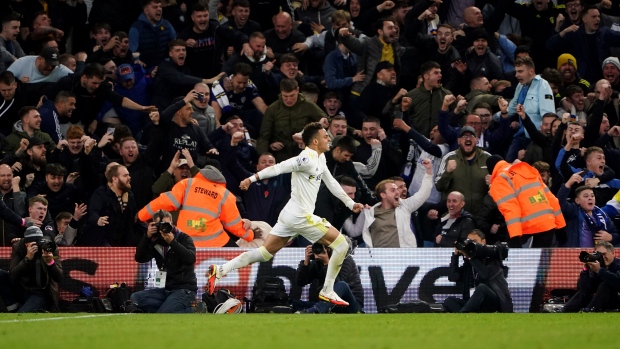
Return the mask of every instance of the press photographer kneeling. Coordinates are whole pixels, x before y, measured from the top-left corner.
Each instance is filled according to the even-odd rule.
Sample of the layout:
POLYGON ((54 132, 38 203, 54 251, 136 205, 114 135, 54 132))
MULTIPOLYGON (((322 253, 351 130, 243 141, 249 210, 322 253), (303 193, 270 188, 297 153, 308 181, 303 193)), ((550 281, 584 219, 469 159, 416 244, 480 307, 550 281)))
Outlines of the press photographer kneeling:
POLYGON ((506 244, 486 245, 485 234, 478 229, 474 229, 468 235, 466 240, 458 240, 455 245, 455 251, 451 257, 449 281, 463 283, 463 298, 449 297, 444 301, 444 306, 447 312, 478 313, 501 312, 513 312, 513 305, 511 296, 505 276, 506 269, 502 261, 508 256, 508 248, 506 244), (464 264, 459 267, 459 258, 462 254, 464 264))
POLYGON ((134 293, 130 296, 132 304, 131 311, 136 311, 135 307, 144 312, 155 313, 193 313, 192 304, 196 299, 197 283, 194 267, 196 260, 196 249, 191 237, 172 225, 172 215, 168 212, 159 209, 153 216, 153 221, 149 224, 146 235, 140 241, 136 249, 135 260, 139 263, 150 262, 154 257, 159 270, 155 276, 155 288, 134 293))
POLYGON ((16 289, 16 298, 23 304, 17 312, 31 312, 42 311, 58 312, 59 291, 58 283, 62 281, 63 273, 57 246, 52 239, 44 236, 40 228, 33 226, 27 228, 24 234, 24 238, 14 243, 12 249, 10 268, 10 277, 16 289))
POLYGON ((580 260, 584 266, 578 281, 578 287, 579 291, 565 304, 561 312, 575 312, 579 311, 588 312, 596 312, 620 308, 620 299, 618 293, 620 290, 620 260, 615 257, 614 248, 612 244, 608 242, 598 241, 595 246, 595 252, 593 253, 582 251, 580 255, 580 260))
POLYGON ((341 269, 336 278, 334 285, 334 290, 338 296, 350 304, 345 307, 338 307, 324 301, 319 300, 318 295, 324 284, 328 265, 331 253, 330 249, 319 243, 306 246, 305 253, 305 258, 300 263, 297 269, 297 285, 302 286, 310 284, 309 293, 309 301, 293 301, 294 309, 301 313, 326 313, 330 312, 341 313, 357 313, 363 310, 364 298, 364 293, 360 278, 359 271, 356 264, 351 256, 347 256, 344 260, 341 269))

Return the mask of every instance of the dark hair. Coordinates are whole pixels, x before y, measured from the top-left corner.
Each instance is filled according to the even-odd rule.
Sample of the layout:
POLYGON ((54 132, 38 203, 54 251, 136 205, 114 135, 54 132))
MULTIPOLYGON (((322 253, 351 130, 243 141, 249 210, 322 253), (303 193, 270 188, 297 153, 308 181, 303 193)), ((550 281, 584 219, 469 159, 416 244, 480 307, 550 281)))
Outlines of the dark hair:
POLYGON ((306 125, 303 130, 302 139, 304 143, 306 146, 310 145, 311 141, 316 137, 319 131, 323 129, 323 127, 320 123, 316 122, 313 122, 306 125))
POLYGON ((517 46, 514 52, 514 56, 515 60, 516 58, 519 54, 526 53, 529 55, 531 55, 531 51, 529 46, 527 45, 520 45, 518 46, 517 46))
POLYGON ((58 93, 54 101, 57 103, 63 102, 70 98, 74 98, 76 97, 75 94, 69 91, 65 91, 63 90, 58 93))
POLYGON ((10 71, 7 70, 1 73, 0 74, 0 83, 7 85, 10 85, 16 81, 14 74, 10 71))
POLYGON ((124 31, 117 31, 112 34, 112 37, 116 36, 117 37, 122 41, 123 39, 128 38, 128 34, 124 31))
POLYGON ((149 5, 149 4, 154 2, 155 3, 160 3, 163 1, 161 0, 143 0, 142 3, 142 8, 144 8, 149 5))
POLYGON ((337 180, 339 184, 353 187, 357 187, 357 183, 352 177, 344 175, 340 176, 339 177, 337 180))
POLYGON ((556 69, 552 68, 545 68, 541 74, 542 78, 550 83, 552 83, 557 87, 561 86, 563 82, 563 78, 561 73, 556 69))
POLYGON ((73 217, 73 215, 71 213, 67 212, 60 212, 55 218, 55 222, 57 223, 63 220, 68 219, 72 219, 73 217))
POLYGON ((473 107, 472 111, 477 109, 479 108, 483 108, 488 110, 492 112, 492 109, 491 105, 485 102, 479 102, 473 107))
POLYGON ((235 7, 250 8, 250 4, 248 0, 234 0, 232 4, 232 8, 234 9, 235 7))
POLYGON ((441 69, 441 67, 437 62, 433 61, 425 61, 420 67, 420 73, 423 77, 423 75, 428 73, 433 69, 441 69))
POLYGON ((305 94, 306 93, 314 94, 318 96, 319 92, 320 92, 318 86, 315 84, 310 82, 306 82, 301 86, 300 91, 305 94))
POLYGON ((91 78, 96 77, 103 80, 105 77, 105 72, 106 70, 101 64, 97 63, 91 63, 85 66, 82 76, 83 76, 87 78, 91 78))
POLYGON ((239 74, 245 77, 249 76, 252 72, 252 68, 249 64, 241 62, 234 64, 233 71, 233 76, 239 74))
POLYGON ((2 20, 2 25, 4 25, 13 21, 21 21, 21 18, 19 17, 14 14, 10 14, 8 15, 3 17, 2 20))
POLYGON ((581 13, 580 14, 580 18, 582 19, 587 15, 590 10, 596 10, 600 12, 600 11, 595 5, 591 5, 587 4, 589 5, 585 5, 581 13))
POLYGON ((63 176, 63 178, 66 174, 66 168, 63 166, 59 164, 55 163, 50 163, 46 165, 45 173, 53 176, 63 176))
POLYGON ((472 229, 468 234, 468 235, 473 234, 477 235, 481 240, 485 240, 486 236, 480 229, 472 229))
POLYGON ((299 87, 298 82, 294 79, 289 78, 285 78, 281 80, 280 85, 280 91, 283 92, 291 92, 295 90, 299 87))
POLYGON ((95 34, 101 30, 105 30, 109 32, 111 32, 111 26, 107 23, 103 22, 99 22, 94 24, 93 24, 91 28, 91 33, 94 34, 95 34))
POLYGON ((342 151, 346 151, 352 154, 356 153, 357 147, 355 141, 351 136, 347 135, 343 136, 341 136, 336 143, 337 144, 332 144, 332 149, 336 148, 337 147, 342 151))
POLYGON ((379 125, 380 125, 380 119, 374 116, 365 116, 362 122, 365 123, 375 123, 379 125))
POLYGON ((545 113, 542 117, 542 119, 549 117, 553 117, 554 119, 558 119, 558 118, 557 114, 556 114, 552 112, 547 112, 549 113, 545 113))
POLYGON ((579 196, 581 192, 585 191, 586 190, 593 190, 592 187, 585 185, 583 185, 576 188, 575 193, 575 197, 579 196))
POLYGON ((582 88, 576 85, 568 85, 570 86, 566 87, 564 95, 565 97, 572 98, 573 95, 577 93, 581 93, 583 94, 584 92, 582 88))
POLYGON ((203 4, 201 1, 197 2, 192 6, 191 13, 192 14, 196 12, 201 12, 208 11, 208 7, 203 4))
POLYGON ((172 51, 174 47, 181 46, 183 47, 187 47, 186 43, 184 40, 178 39, 174 39, 176 40, 173 40, 168 43, 168 47, 169 51, 172 51))
POLYGON ((280 65, 284 63, 292 62, 295 63, 299 63, 299 59, 293 54, 289 53, 282 55, 279 60, 280 61, 280 65))
POLYGON ((532 69, 535 69, 535 65, 534 62, 531 57, 521 57, 516 59, 514 65, 515 67, 524 65, 525 66, 532 69))
POLYGON ((20 108, 18 112, 18 113, 20 120, 30 113, 30 112, 34 110, 36 111, 37 109, 36 107, 30 106, 25 106, 21 108, 20 108))
POLYGON ((124 139, 130 137, 132 137, 132 133, 128 126, 122 124, 118 124, 113 126, 115 130, 114 133, 114 138, 113 143, 121 144, 120 142, 124 139))
POLYGON ((64 53, 58 57, 59 63, 65 66, 67 66, 68 63, 70 59, 75 59, 75 58, 72 54, 68 53, 64 53))
POLYGON ((324 96, 323 100, 332 99, 336 99, 340 101, 341 99, 341 98, 340 94, 334 91, 328 91, 324 96))
POLYGON ((382 30, 383 30, 384 24, 384 22, 390 21, 396 23, 396 21, 394 17, 390 16, 386 16, 381 18, 380 18, 374 23, 375 31, 376 32, 381 29, 382 30))

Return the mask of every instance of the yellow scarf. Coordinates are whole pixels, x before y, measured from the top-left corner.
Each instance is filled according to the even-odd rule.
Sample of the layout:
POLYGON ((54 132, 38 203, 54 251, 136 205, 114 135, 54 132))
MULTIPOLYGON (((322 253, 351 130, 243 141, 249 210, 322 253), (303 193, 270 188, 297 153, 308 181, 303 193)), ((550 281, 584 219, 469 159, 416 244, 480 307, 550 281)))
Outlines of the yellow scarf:
POLYGON ((379 39, 383 46, 381 54, 381 57, 380 61, 387 61, 393 64, 395 63, 394 58, 394 52, 392 44, 388 44, 383 41, 383 40, 379 39))

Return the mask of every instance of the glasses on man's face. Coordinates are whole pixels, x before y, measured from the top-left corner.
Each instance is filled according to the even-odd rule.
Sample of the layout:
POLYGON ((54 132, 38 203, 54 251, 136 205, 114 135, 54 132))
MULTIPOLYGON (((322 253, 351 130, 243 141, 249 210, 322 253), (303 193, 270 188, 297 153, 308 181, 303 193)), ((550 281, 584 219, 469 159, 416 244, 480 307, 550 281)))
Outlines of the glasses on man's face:
POLYGON ((474 135, 467 134, 469 135, 462 135, 460 138, 467 140, 470 139, 474 139, 478 138, 474 135))
POLYGON ((568 4, 567 3, 566 8, 578 8, 582 6, 581 3, 577 2, 576 3, 568 4))

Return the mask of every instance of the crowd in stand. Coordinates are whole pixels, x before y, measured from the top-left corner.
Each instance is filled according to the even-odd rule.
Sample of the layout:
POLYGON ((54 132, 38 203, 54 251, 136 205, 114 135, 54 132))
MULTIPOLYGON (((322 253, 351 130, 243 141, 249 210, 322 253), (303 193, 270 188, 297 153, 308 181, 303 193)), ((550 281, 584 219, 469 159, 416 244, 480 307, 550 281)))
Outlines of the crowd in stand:
MULTIPOLYGON (((356 215, 322 186, 314 212, 360 244, 371 247, 451 247, 475 228, 485 233, 487 243, 508 242, 515 247, 593 247, 598 240, 619 246, 620 166, 620 0, 535 0, 523 3, 513 0, 308 0, 298 1, 202 0, 9 0, 1 2, 0 63, 0 130, 1 138, 0 192, 7 208, 36 225, 60 246, 137 246, 148 227, 138 217, 152 217, 150 202, 167 205, 178 228, 193 237, 197 247, 236 246, 260 236, 250 231, 250 222, 263 221, 272 226, 291 194, 290 173, 252 183, 246 192, 239 183, 256 172, 299 154, 304 148, 302 129, 310 122, 322 122, 333 142, 325 156, 329 170, 350 197, 371 207, 356 215), (225 196, 217 206, 203 205, 200 199, 186 199, 193 192, 211 197, 225 196), (490 184, 498 182, 514 191, 490 192, 490 184), (432 160, 432 175, 421 163, 426 159, 432 160)), ((1 213, 1 246, 9 246, 24 235, 26 228, 1 213)), ((300 237, 290 245, 304 247, 311 243, 300 237)))

